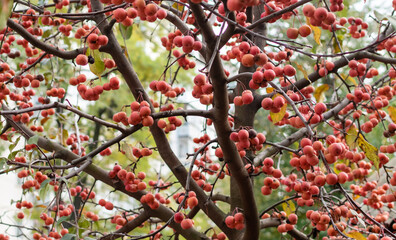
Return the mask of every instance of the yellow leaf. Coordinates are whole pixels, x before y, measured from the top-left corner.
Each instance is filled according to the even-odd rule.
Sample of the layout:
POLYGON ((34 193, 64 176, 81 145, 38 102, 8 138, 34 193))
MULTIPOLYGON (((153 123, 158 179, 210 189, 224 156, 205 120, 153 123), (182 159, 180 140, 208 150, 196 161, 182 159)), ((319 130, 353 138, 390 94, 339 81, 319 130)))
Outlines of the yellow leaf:
POLYGON ((133 148, 130 144, 126 143, 123 143, 122 147, 122 151, 124 151, 126 156, 127 156, 127 158, 133 162, 136 162, 136 159, 133 154, 133 148))
POLYGON ((337 164, 344 164, 348 166, 349 164, 349 160, 347 159, 339 159, 334 163, 334 167, 333 169, 336 174, 339 174, 341 171, 336 168, 337 164))
POLYGON ((396 108, 391 106, 389 106, 388 109, 388 113, 393 122, 396 123, 396 108))
POLYGON ((373 162, 373 163, 377 170, 379 170, 379 164, 378 149, 374 146, 372 145, 364 139, 363 135, 359 134, 357 141, 358 144, 360 148, 365 154, 368 159, 373 162))
POLYGON ((274 90, 275 89, 271 87, 267 87, 266 90, 267 93, 272 93, 274 90))
POLYGON ((303 74, 305 79, 309 80, 307 71, 305 69, 303 66, 298 64, 299 63, 293 63, 296 65, 297 69, 301 71, 303 74))
POLYGON ((360 198, 360 195, 353 195, 353 200, 358 200, 356 199, 360 198))
MULTIPOLYGON (((282 205, 283 210, 286 214, 288 216, 292 213, 294 213, 296 209, 295 205, 290 199, 289 201, 283 202, 282 205)), ((289 198, 290 197, 286 196, 282 199, 284 200, 289 198)))
POLYGON ((345 138, 346 140, 346 142, 350 149, 351 150, 355 149, 357 145, 357 136, 358 132, 355 126, 351 126, 347 132, 347 134, 345 138))
POLYGON ((43 208, 47 208, 47 206, 43 205, 35 205, 35 207, 43 208))
POLYGON ((340 75, 343 79, 351 82, 356 86, 358 85, 354 78, 351 77, 346 75, 347 74, 340 74, 340 75))
POLYGON ((321 45, 320 36, 321 38, 321 29, 318 27, 311 25, 308 18, 306 18, 307 25, 308 24, 311 28, 313 32, 314 36, 314 38, 315 42, 319 45, 321 45))
POLYGON ((347 233, 344 231, 343 233, 347 236, 353 239, 360 240, 367 240, 367 238, 363 236, 360 232, 354 231, 350 231, 352 232, 347 233))
POLYGON ((314 96, 317 102, 323 102, 324 98, 324 94, 328 89, 329 91, 329 86, 328 84, 324 84, 320 86, 315 89, 315 91, 314 96))
MULTIPOLYGON (((281 121, 284 117, 285 116, 287 107, 287 103, 285 103, 282 107, 278 113, 276 113, 270 112, 270 116, 274 124, 275 124, 281 121)), ((281 94, 276 94, 271 98, 273 99, 281 94)))
POLYGON ((176 3, 175 2, 172 6, 172 8, 173 8, 181 12, 183 11, 184 7, 184 5, 176 3))

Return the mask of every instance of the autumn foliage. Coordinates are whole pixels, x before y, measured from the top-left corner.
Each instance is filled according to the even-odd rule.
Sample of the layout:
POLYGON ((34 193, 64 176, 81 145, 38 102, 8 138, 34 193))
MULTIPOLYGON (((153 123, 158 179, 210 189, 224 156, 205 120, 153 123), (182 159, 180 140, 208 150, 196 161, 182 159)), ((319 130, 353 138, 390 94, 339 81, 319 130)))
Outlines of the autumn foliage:
POLYGON ((1 145, 0 174, 13 174, 18 180, 20 198, 13 201, 15 223, 0 220, 7 231, 0 235, 0 239, 16 239, 18 235, 28 239, 164 239, 239 239, 250 240, 287 235, 295 239, 396 239, 396 224, 394 210, 396 178, 395 161, 396 108, 393 98, 396 93, 396 35, 395 0, 390 9, 374 9, 364 1, 355 1, 369 10, 364 18, 357 17, 356 5, 339 0, 321 1, 299 0, 227 0, 223 1, 201 0, 164 1, 136 0, 71 0, 33 1, 17 0, 12 4, 5 0, 0 11, 10 15, 0 30, 0 57, 1 145), (181 148, 186 159, 177 154, 170 137, 189 123, 199 125, 202 129, 189 135, 193 147, 181 148), (141 51, 151 59, 139 63, 139 53, 129 51, 130 45, 145 46, 141 51), (154 79, 144 79, 148 71, 157 72, 161 73, 154 79), (155 69, 143 70, 139 67, 155 61, 155 69), (192 102, 189 108, 182 98, 192 102))

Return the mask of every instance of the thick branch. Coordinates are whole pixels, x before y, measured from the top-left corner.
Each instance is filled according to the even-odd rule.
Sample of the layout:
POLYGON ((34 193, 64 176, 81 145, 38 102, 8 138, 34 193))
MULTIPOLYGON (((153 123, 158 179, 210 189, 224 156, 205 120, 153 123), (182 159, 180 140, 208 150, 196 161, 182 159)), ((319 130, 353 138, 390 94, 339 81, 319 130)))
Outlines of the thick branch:
POLYGON ((86 48, 82 48, 71 51, 63 51, 59 49, 49 45, 41 41, 31 34, 25 29, 20 25, 13 20, 8 18, 7 22, 7 26, 9 27, 19 34, 32 45, 48 53, 59 57, 65 59, 74 59, 76 58, 78 54, 84 54, 86 50, 86 48))

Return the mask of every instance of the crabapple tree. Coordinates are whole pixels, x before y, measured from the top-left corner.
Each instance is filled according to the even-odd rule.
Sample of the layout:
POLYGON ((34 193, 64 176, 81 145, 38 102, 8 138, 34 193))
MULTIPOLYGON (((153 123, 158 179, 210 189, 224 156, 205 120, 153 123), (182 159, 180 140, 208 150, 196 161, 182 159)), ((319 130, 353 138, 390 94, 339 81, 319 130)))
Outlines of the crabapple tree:
POLYGON ((0 25, 0 84, 2 153, 0 174, 15 174, 21 195, 11 203, 15 209, 14 222, 0 219, 7 232, 0 233, 0 239, 136 239, 264 239, 268 232, 297 239, 396 239, 394 215, 396 173, 392 159, 396 150, 396 110, 393 97, 396 93, 396 35, 395 0, 386 8, 375 10, 365 1, 313 0, 180 0, 55 0, 51 1, 3 0, 0 10, 10 15, 0 25), (188 121, 203 127, 191 140, 195 147, 183 149, 186 158, 177 154, 168 137, 188 121), (194 109, 181 102, 182 97, 192 100, 194 109), (90 111, 100 103, 101 111, 90 111), (130 51, 130 45, 138 46, 139 50, 130 51), (151 68, 140 67, 151 62, 151 68), (364 13, 354 10, 357 5, 364 13))

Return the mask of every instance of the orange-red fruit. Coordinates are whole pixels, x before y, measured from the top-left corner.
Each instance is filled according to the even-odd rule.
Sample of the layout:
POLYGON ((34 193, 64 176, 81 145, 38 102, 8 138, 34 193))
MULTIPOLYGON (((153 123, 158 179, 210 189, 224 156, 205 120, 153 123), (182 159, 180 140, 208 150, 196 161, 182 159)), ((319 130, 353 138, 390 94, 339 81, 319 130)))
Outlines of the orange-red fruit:
POLYGON ((297 38, 299 34, 299 30, 296 28, 289 28, 286 33, 287 37, 291 39, 295 39, 297 38))
POLYGON ((106 202, 105 207, 107 210, 112 210, 114 206, 113 205, 111 202, 106 202))
POLYGON ((76 58, 75 60, 76 64, 83 66, 88 64, 88 58, 87 56, 83 54, 79 54, 76 58))
POLYGON ((183 219, 181 223, 181 227, 184 229, 188 229, 192 227, 193 225, 193 223, 191 219, 183 219))
POLYGON ((117 22, 121 22, 125 20, 127 18, 127 14, 126 10, 122 8, 119 8, 113 11, 113 15, 117 22))
POLYGON ((317 8, 314 13, 314 17, 316 20, 323 21, 327 18, 328 12, 325 8, 321 7, 319 8, 317 8))
POLYGON ((316 9, 313 5, 309 4, 305 5, 303 8, 303 12, 304 16, 309 17, 313 17, 316 9))
POLYGON ((310 35, 312 31, 310 27, 307 25, 302 25, 298 30, 299 34, 303 37, 306 37, 310 35))

